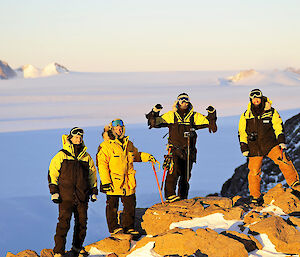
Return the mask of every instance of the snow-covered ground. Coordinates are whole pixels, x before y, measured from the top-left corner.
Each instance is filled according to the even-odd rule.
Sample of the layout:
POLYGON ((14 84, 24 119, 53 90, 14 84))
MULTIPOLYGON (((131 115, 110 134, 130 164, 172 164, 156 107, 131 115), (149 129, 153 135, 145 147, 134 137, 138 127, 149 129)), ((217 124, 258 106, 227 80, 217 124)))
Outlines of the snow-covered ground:
MULTIPOLYGON (((236 75, 237 71, 215 72, 195 72, 109 73, 77 73, 73 72, 50 77, 31 79, 0 80, 0 122, 1 158, 0 203, 1 207, 0 218, 0 256, 4 256, 7 251, 16 253, 25 249, 31 249, 38 252, 44 248, 52 248, 58 212, 57 206, 50 201, 47 182, 48 167, 51 159, 61 147, 61 135, 68 132, 72 126, 82 126, 85 130, 84 140, 90 154, 94 157, 98 146, 102 141, 101 134, 103 126, 118 116, 125 121, 127 133, 140 150, 151 153, 162 163, 167 139, 162 137, 167 133, 167 129, 147 129, 145 115, 158 102, 164 106, 163 112, 170 110, 174 101, 179 93, 185 92, 189 94, 195 110, 206 115, 205 108, 209 105, 215 106, 218 114, 218 133, 210 134, 207 129, 198 131, 198 158, 192 172, 190 197, 197 196, 204 196, 209 193, 220 192, 222 184, 233 174, 234 168, 243 163, 245 159, 240 153, 237 135, 239 115, 245 111, 249 99, 248 94, 251 89, 259 88, 273 101, 273 105, 279 112, 284 120, 300 112, 300 75, 282 71, 262 72, 264 79, 246 83, 243 79, 236 82, 228 82, 226 78, 236 75), (293 83, 284 83, 290 80, 292 75, 293 83)), ((160 201, 154 176, 150 163, 137 163, 137 207, 148 207, 160 201)), ((105 219, 105 196, 101 194, 98 201, 90 204, 87 236, 85 245, 109 236, 105 219)), ((250 256, 274 256, 259 253, 250 256)), ((71 233, 69 233, 68 248, 71 244, 71 233)))

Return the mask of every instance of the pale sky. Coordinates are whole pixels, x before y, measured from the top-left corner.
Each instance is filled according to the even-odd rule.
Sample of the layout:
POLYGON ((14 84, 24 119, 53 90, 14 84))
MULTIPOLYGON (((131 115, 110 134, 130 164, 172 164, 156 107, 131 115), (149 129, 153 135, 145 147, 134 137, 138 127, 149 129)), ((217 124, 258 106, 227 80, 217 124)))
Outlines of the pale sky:
POLYGON ((17 68, 22 65, 29 64, 42 68, 49 63, 55 61, 74 71, 108 72, 115 71, 160 71, 197 70, 276 69, 283 69, 289 66, 300 68, 300 0, 188 0, 4 0, 0 0, 0 59, 9 63, 12 68, 17 68))

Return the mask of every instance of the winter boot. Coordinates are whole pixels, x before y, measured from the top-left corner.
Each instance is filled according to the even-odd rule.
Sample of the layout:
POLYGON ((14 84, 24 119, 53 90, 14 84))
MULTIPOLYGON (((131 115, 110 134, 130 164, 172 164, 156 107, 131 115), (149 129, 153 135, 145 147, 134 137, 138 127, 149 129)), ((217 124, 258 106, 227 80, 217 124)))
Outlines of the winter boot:
POLYGON ((168 197, 167 196, 166 203, 170 203, 180 200, 180 197, 175 195, 172 195, 168 197))
POLYGON ((120 227, 115 229, 114 230, 111 234, 111 236, 113 236, 119 234, 123 234, 124 232, 122 228, 120 227))
POLYGON ((299 181, 295 181, 297 182, 293 183, 293 185, 291 186, 294 191, 296 191, 300 192, 300 182, 299 181))
POLYGON ((139 236, 141 236, 139 232, 134 229, 130 228, 132 229, 129 229, 125 230, 125 234, 127 234, 131 235, 133 240, 136 241, 141 237, 139 236))
POLYGON ((252 196, 251 203, 252 204, 256 206, 262 206, 264 202, 262 195, 261 196, 257 198, 253 197, 252 196))
POLYGON ((71 250, 71 251, 74 255, 75 256, 81 257, 85 257, 89 256, 89 254, 85 249, 83 246, 81 249, 80 249, 73 246, 71 250))
POLYGON ((134 229, 129 229, 124 233, 133 235, 137 235, 140 233, 134 229))

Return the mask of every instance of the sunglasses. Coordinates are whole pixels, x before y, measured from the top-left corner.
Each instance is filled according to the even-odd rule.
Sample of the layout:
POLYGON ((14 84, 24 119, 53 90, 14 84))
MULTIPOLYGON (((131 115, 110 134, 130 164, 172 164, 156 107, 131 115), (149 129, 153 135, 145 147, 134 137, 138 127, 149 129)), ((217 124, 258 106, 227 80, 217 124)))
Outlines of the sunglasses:
POLYGON ((250 92, 249 96, 251 99, 258 98, 262 97, 262 92, 260 91, 252 91, 254 92, 250 92))
POLYGON ((113 121, 112 120, 112 125, 113 127, 120 126, 124 126, 124 124, 122 120, 118 119, 113 121))
POLYGON ((73 136, 78 135, 83 136, 84 132, 83 129, 79 128, 75 128, 73 129, 72 129, 70 134, 73 136))
POLYGON ((189 98, 187 97, 182 97, 178 99, 178 100, 180 104, 184 102, 189 102, 189 98))

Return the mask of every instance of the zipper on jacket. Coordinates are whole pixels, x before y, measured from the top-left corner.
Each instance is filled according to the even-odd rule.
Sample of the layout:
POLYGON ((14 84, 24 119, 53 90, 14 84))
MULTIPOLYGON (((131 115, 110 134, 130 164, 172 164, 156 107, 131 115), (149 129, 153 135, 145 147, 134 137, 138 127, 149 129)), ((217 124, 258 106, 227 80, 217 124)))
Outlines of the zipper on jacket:
POLYGON ((254 120, 255 126, 253 127, 255 127, 257 132, 255 133, 257 133, 257 137, 256 141, 258 150, 258 155, 260 156, 262 151, 261 150, 259 143, 259 139, 258 141, 259 135, 259 122, 258 120, 260 116, 254 116, 254 120))

